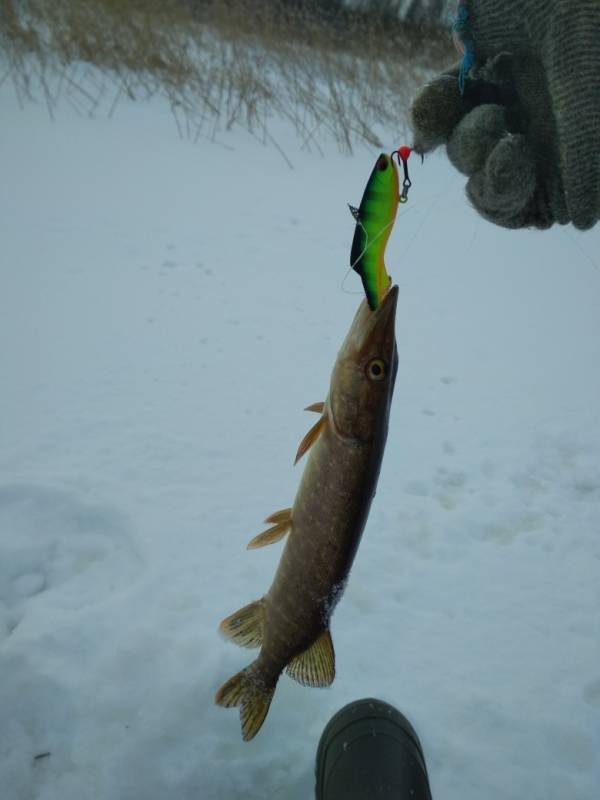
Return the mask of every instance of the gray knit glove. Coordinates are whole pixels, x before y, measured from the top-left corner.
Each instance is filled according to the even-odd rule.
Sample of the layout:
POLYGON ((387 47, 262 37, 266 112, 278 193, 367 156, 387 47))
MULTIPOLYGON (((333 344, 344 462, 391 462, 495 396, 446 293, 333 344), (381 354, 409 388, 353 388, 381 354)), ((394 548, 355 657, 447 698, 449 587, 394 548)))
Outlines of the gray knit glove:
POLYGON ((425 153, 444 143, 452 163, 468 177, 467 195, 482 217, 507 228, 529 227, 548 228, 554 223, 571 223, 581 230, 591 228, 600 218, 600 0, 464 0, 459 7, 458 35, 468 50, 465 63, 438 77, 422 89, 412 107, 415 151, 425 153))

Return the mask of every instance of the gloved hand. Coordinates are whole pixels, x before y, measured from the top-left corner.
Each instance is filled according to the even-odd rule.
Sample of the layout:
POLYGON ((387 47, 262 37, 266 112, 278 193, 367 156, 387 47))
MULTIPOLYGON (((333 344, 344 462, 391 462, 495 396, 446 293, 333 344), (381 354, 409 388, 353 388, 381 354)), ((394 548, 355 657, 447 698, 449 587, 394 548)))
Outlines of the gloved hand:
POLYGON ((459 86, 460 65, 438 77, 420 91, 411 109, 415 151, 425 153, 444 143, 451 162, 468 177, 467 195, 482 217, 507 228, 531 227, 547 228, 556 223, 570 223, 582 230, 591 228, 600 218, 600 0, 465 0, 459 4, 457 34, 466 48, 467 57, 463 63, 463 92, 459 86))

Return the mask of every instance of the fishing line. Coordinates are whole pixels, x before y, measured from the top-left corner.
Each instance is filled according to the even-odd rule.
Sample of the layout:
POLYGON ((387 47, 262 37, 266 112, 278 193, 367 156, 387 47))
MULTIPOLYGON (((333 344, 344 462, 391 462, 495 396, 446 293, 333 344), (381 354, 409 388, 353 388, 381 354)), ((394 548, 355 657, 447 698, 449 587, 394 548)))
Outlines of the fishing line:
POLYGON ((576 238, 569 230, 565 228, 561 228, 562 232, 566 234, 568 238, 572 241, 583 255, 590 263, 596 271, 600 272, 600 266, 585 250, 580 243, 576 238))
POLYGON ((356 222, 363 230, 365 234, 367 241, 363 250, 360 254, 350 266, 350 269, 354 269, 356 265, 362 258, 366 253, 385 232, 395 224, 395 218, 392 221, 383 227, 373 239, 370 243, 368 240, 368 234, 364 226, 360 220, 356 222))
MULTIPOLYGON (((362 251, 359 255, 347 270, 340 285, 341 290, 345 293, 351 295, 363 294, 361 290, 355 291, 350 291, 345 288, 345 283, 349 275, 356 265, 362 258, 365 254, 385 232, 386 230, 394 225, 396 220, 394 218, 391 222, 384 226, 370 242, 368 240, 368 233, 360 220, 357 220, 357 225, 360 225, 366 237, 366 243, 362 251)), ((404 216, 415 207, 414 206, 410 206, 403 215, 404 216)))
POLYGON ((363 229, 367 242, 363 250, 347 270, 340 285, 342 292, 351 295, 358 295, 363 293, 363 290, 350 291, 345 288, 345 283, 349 275, 353 270, 356 264, 358 263, 368 250, 386 230, 394 224, 396 220, 393 220, 384 227, 370 243, 368 240, 368 234, 360 220, 357 220, 357 224, 363 229))
POLYGON ((346 288, 345 284, 349 275, 351 271, 351 268, 346 272, 342 281, 340 284, 340 288, 343 293, 352 296, 356 296, 364 294, 364 290, 350 290, 346 288))
MULTIPOLYGON (((445 181, 444 185, 433 202, 429 206, 420 224, 415 231, 402 254, 403 259, 404 258, 414 243, 430 216, 434 209, 445 195, 444 191, 450 181, 450 176, 445 181)), ((414 206, 410 207, 414 209, 414 206)))

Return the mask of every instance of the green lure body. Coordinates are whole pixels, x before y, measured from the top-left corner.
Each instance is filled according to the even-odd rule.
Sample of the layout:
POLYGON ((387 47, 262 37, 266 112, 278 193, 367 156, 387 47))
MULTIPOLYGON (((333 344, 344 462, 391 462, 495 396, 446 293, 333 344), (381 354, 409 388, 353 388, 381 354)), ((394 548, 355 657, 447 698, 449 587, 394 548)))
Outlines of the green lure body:
POLYGON ((356 223, 350 258, 350 265, 361 277, 369 306, 373 311, 380 305, 391 284, 391 279, 387 272, 384 261, 385 250, 397 213, 399 201, 399 180, 397 168, 390 155, 382 153, 378 158, 366 186, 359 208, 350 207, 356 223))

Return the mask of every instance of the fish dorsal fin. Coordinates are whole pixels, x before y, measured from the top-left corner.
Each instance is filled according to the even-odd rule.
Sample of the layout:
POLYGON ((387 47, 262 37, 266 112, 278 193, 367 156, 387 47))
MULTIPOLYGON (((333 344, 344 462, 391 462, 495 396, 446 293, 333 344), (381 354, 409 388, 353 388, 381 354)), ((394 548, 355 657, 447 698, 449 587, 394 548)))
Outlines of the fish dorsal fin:
POLYGON ((220 623, 219 630, 226 637, 240 646, 248 648, 260 647, 263 639, 264 611, 264 598, 245 606, 226 618, 220 623))
POLYGON ((310 448, 318 438, 325 426, 327 421, 327 416, 323 415, 309 431, 302 440, 300 444, 295 459, 294 466, 310 448))
POLYGON ((266 523, 271 523, 276 524, 281 523, 285 521, 291 521, 292 509, 290 508, 286 508, 275 512, 268 516, 264 521, 266 523))
POLYGON ((360 222, 360 210, 348 203, 348 207, 352 215, 356 222, 360 222))
POLYGON ((306 686, 317 687, 329 686, 335 678, 335 656, 330 632, 326 628, 307 650, 292 659, 286 669, 288 675, 301 684, 306 686))
POLYGON ((247 549, 256 549, 276 542, 280 540, 288 533, 292 526, 291 516, 286 519, 254 537, 247 545, 247 549))
POLYGON ((314 412, 321 414, 323 414, 325 407, 325 402, 318 402, 308 406, 303 410, 307 411, 314 412))

